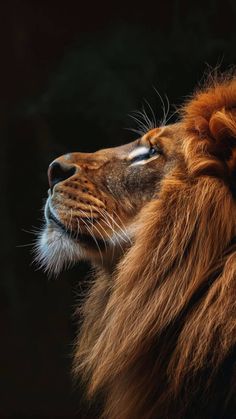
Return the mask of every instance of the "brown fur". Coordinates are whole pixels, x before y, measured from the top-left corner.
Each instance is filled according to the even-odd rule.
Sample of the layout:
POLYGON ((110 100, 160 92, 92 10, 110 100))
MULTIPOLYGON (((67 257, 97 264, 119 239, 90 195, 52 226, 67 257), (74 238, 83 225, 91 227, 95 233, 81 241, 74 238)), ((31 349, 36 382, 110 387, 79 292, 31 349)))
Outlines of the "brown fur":
POLYGON ((156 193, 156 198, 143 206, 136 221, 137 229, 133 245, 121 260, 111 276, 104 272, 98 275, 83 310, 83 322, 75 352, 74 369, 87 383, 89 397, 102 393, 105 397, 104 417, 111 419, 198 418, 235 417, 235 396, 236 290, 236 247, 232 241, 235 235, 236 210, 235 205, 236 133, 236 78, 215 82, 200 91, 182 108, 180 121, 172 129, 180 134, 175 142, 176 161, 163 177, 156 193))

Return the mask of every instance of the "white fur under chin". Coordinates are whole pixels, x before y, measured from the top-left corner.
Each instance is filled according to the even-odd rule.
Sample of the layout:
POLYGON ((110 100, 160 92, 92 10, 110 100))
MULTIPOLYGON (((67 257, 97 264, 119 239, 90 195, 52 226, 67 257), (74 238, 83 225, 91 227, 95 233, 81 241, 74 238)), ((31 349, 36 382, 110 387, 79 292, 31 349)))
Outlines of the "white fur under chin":
POLYGON ((85 258, 84 252, 80 245, 76 243, 64 233, 60 229, 59 227, 46 224, 45 228, 44 228, 39 236, 36 246, 36 256, 35 260, 39 267, 43 269, 50 274, 54 274, 56 276, 65 268, 85 258))

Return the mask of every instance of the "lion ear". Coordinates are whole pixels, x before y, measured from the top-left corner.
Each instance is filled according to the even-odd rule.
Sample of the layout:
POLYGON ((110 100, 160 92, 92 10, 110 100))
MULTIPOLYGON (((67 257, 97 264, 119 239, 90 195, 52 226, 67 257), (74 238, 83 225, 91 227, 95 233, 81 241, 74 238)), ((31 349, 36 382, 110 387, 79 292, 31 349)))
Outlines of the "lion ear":
POLYGON ((214 113, 211 117, 209 121, 209 132, 211 136, 219 145, 222 141, 227 147, 231 143, 236 146, 236 109, 229 110, 223 109, 214 113))
POLYGON ((236 167, 236 110, 233 109, 231 110, 222 109, 222 110, 215 112, 211 117, 209 121, 209 137, 212 148, 219 158, 223 160, 228 168, 230 174, 235 173, 236 167))
POLYGON ((195 142, 205 140, 206 151, 211 154, 217 155, 220 159, 225 161, 232 168, 236 169, 236 159, 232 158, 236 153, 236 78, 219 83, 215 83, 211 86, 197 92, 190 101, 186 104, 182 110, 182 119, 188 132, 194 134, 195 142))
POLYGON ((228 168, 230 175, 235 174, 236 166, 236 109, 228 110, 223 109, 214 113, 210 119, 209 124, 210 135, 213 137, 220 152, 222 149, 221 157, 225 156, 225 162, 228 168))

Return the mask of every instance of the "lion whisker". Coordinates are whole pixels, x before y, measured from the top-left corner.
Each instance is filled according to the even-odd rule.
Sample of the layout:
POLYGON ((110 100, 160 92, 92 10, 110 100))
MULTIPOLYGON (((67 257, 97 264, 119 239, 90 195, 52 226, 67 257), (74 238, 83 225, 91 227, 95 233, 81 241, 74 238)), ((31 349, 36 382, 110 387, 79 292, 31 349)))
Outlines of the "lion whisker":
MULTIPOLYGON (((98 229, 95 225, 93 220, 92 209, 91 205, 90 204, 91 215, 91 219, 92 219, 91 223, 92 229, 94 228, 99 234, 100 235, 102 240, 103 240, 106 251, 107 251, 107 245, 106 241, 99 230, 98 229)), ((107 235, 109 237, 106 231, 99 222, 97 219, 96 222, 99 226, 100 224, 100 226, 107 235)))
POLYGON ((163 113, 163 117, 160 123, 161 126, 165 126, 167 122, 167 117, 169 112, 170 106, 168 98, 166 94, 165 93, 165 98, 167 102, 167 108, 166 110, 166 105, 161 95, 158 91, 154 85, 153 88, 158 96, 161 102, 162 109, 163 113))
POLYGON ((87 229, 94 241, 98 249, 100 256, 102 264, 103 264, 103 258, 101 250, 96 238, 94 234, 90 228, 87 223, 84 219, 81 219, 81 220, 85 225, 87 229))
MULTIPOLYGON (((125 241, 124 238, 119 232, 115 230, 114 225, 115 224, 117 224, 118 228, 125 234, 125 232, 123 232, 121 228, 115 221, 113 217, 112 217, 106 212, 101 213, 101 214, 103 217, 103 221, 110 227, 112 231, 114 236, 117 236, 123 241, 121 242, 118 239, 118 244, 122 251, 122 253, 124 253, 124 249, 121 243, 123 242, 127 242, 126 238, 125 241), (110 217, 111 222, 109 221, 108 216, 110 216, 110 217), (111 224, 112 221, 113 225, 111 224)), ((114 243, 113 244, 114 246, 114 243)))
POLYGON ((151 113, 153 119, 152 123, 153 121, 153 128, 157 127, 157 123, 155 114, 153 110, 153 109, 150 104, 147 100, 148 99, 145 99, 145 103, 146 103, 151 113))
POLYGON ((128 115, 137 123, 138 127, 142 133, 143 136, 148 130, 148 128, 145 123, 140 120, 137 116, 130 114, 128 115))
POLYGON ((124 129, 135 133, 136 134, 140 135, 138 136, 143 136, 145 133, 143 131, 133 128, 128 127, 124 127, 124 129))
MULTIPOLYGON (((114 217, 110 216, 112 215, 107 212, 108 211, 103 210, 107 217, 107 218, 109 217, 112 222, 116 225, 121 232, 126 238, 125 240, 124 239, 124 237, 116 231, 114 229, 114 232, 120 236, 121 239, 125 241, 127 241, 131 243, 131 241, 129 235, 128 235, 126 227, 124 225, 125 229, 124 229, 115 221, 114 217)), ((117 214, 116 215, 117 217, 117 214)))

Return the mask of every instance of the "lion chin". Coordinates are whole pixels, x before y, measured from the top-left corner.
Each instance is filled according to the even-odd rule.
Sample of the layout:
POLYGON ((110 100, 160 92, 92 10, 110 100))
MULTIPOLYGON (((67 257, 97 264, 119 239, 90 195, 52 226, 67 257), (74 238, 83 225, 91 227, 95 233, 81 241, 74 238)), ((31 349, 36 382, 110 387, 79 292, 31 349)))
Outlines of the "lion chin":
POLYGON ((63 270, 72 266, 81 261, 91 261, 95 268, 101 266, 105 269, 110 271, 120 256, 127 247, 127 243, 131 244, 131 229, 125 231, 121 229, 118 233, 113 230, 113 234, 105 240, 98 237, 96 238, 92 233, 92 237, 87 233, 92 231, 90 230, 83 233, 74 232, 64 225, 60 220, 56 210, 51 207, 50 202, 50 198, 48 198, 44 210, 45 224, 38 237, 35 249, 35 261, 39 267, 51 276, 58 276, 63 270))
POLYGON ((132 143, 91 153, 70 153, 54 160, 49 167, 48 175, 50 190, 45 210, 46 223, 38 241, 38 259, 40 264, 50 272, 58 273, 69 264, 86 260, 99 267, 83 307, 78 309, 80 328, 74 352, 74 375, 84 382, 88 399, 102 398, 101 417, 109 419, 234 419, 236 410, 236 183, 236 77, 231 74, 212 80, 196 92, 180 110, 177 123, 148 130, 132 143))
POLYGON ((63 269, 67 268, 80 260, 83 260, 85 255, 81 246, 77 243, 58 225, 49 219, 49 200, 47 200, 44 211, 45 219, 45 225, 38 237, 35 252, 35 260, 39 267, 49 274, 57 276, 63 269))
POLYGON ((56 227, 46 226, 40 235, 37 246, 38 248, 37 262, 41 268, 50 274, 54 274, 56 276, 64 269, 77 262, 84 259, 83 251, 78 244, 74 243, 73 239, 71 239, 65 234, 56 227))

